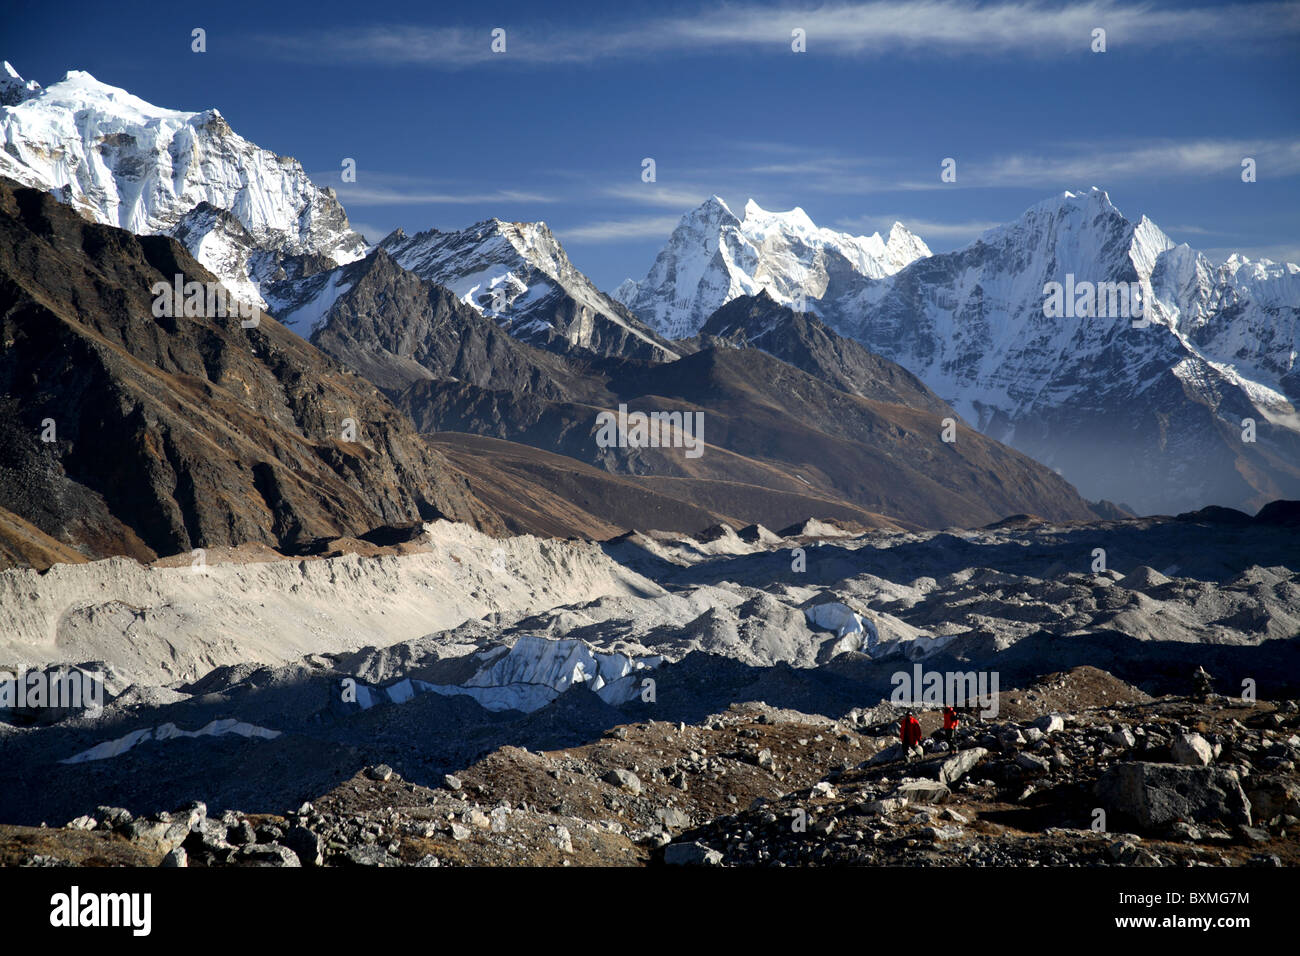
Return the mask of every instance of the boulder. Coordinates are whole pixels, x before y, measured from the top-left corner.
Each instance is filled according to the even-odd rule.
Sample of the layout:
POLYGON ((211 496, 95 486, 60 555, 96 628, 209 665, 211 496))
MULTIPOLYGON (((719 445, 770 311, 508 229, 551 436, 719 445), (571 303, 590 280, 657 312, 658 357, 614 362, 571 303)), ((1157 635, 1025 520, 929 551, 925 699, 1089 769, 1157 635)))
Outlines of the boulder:
POLYGON ((301 863, 296 854, 287 847, 277 844, 254 844, 241 847, 234 855, 234 862, 243 865, 270 867, 300 867, 301 863))
POLYGON ((920 831, 921 838, 935 842, 945 842, 963 837, 963 832, 959 827, 951 826, 935 827, 931 826, 925 828, 920 831))
POLYGON ((641 782, 636 774, 628 770, 622 769, 612 769, 603 775, 601 779, 606 782, 626 790, 634 794, 639 794, 642 789, 641 782))
POLYGON ((998 740, 1001 747, 1004 751, 1013 749, 1024 745, 1027 741, 1018 728, 1013 727, 1009 727, 1002 730, 998 735, 998 740))
POLYGON ((1016 756, 1014 761, 1016 765, 1026 772, 1031 773, 1047 773, 1051 769, 1048 761, 1037 756, 1024 752, 1020 752, 1016 756))
POLYGON ((562 825, 558 825, 555 829, 552 841, 557 848, 562 852, 567 854, 573 852, 572 836, 568 828, 562 825))
POLYGON ((199 829, 207 817, 207 805, 201 801, 193 801, 180 811, 179 816, 182 822, 192 830, 199 829))
POLYGON ((1136 736, 1127 728, 1120 728, 1105 735, 1105 741, 1112 746, 1123 749, 1132 749, 1136 744, 1136 736))
POLYGON ((903 749, 900 743, 895 743, 881 749, 865 762, 865 766, 873 766, 897 760, 903 756, 903 749))
POLYGON ((1115 765, 1098 780, 1095 793, 1108 812, 1133 820, 1142 828, 1160 827, 1178 821, 1200 821, 1217 820, 1234 823, 1251 824, 1251 809, 1236 772, 1222 768, 1134 762, 1115 765))
POLYGON ((1175 736, 1171 742, 1171 753, 1176 763, 1195 766, 1208 766, 1213 758, 1213 749, 1210 743, 1198 733, 1186 733, 1175 736))
POLYGON ((343 855, 342 861, 348 865, 362 867, 387 867, 400 866, 400 860, 390 855, 385 848, 372 844, 352 848, 343 855))
POLYGON ((191 834, 189 827, 181 823, 173 823, 137 818, 126 829, 127 838, 140 843, 153 843, 165 853, 181 845, 191 834))
POLYGON ((1065 727, 1063 718, 1057 714, 1048 714, 1036 718, 1033 722, 1033 726, 1045 734, 1050 734, 1063 731, 1065 727))
POLYGON ((885 816, 905 809, 908 804, 908 799, 901 797, 877 799, 860 805, 860 810, 867 814, 875 816, 885 816))
POLYGON ((323 864, 323 848, 319 836, 311 830, 302 826, 295 826, 290 828, 282 839, 283 844, 296 854, 303 866, 318 866, 323 864))
POLYGON ((911 803, 943 803, 951 794, 949 787, 939 781, 925 780, 909 780, 897 787, 893 795, 905 799, 911 803))
POLYGON ((917 766, 917 771, 933 777, 943 784, 952 784, 957 782, 979 763, 989 752, 983 748, 975 747, 935 760, 928 761, 917 766))
POLYGON ((690 817, 681 810, 670 807, 656 809, 656 816, 664 827, 679 831, 687 829, 691 823, 690 817))
POLYGON ((670 844, 664 848, 664 862, 669 865, 719 865, 723 859, 723 854, 699 842, 694 843, 670 844))
POLYGON ((254 828, 246 819, 227 828, 226 842, 234 846, 243 846, 256 843, 257 839, 254 828))
POLYGON ((1273 775, 1252 775, 1244 780, 1243 787, 1252 807, 1253 816, 1259 820, 1269 820, 1277 816, 1284 814, 1300 817, 1300 783, 1285 776, 1273 775))

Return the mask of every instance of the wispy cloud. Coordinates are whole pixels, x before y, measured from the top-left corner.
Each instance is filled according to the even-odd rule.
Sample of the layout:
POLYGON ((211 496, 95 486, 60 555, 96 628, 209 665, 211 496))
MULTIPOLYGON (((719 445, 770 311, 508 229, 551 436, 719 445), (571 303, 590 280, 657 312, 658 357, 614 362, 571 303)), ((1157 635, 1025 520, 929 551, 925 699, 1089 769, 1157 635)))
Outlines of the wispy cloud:
POLYGON ((1161 227, 1164 232, 1172 237, 1180 234, 1201 235, 1220 235, 1221 233, 1217 230, 1210 229, 1195 225, 1177 224, 1165 225, 1161 227))
POLYGON ((417 205, 450 204, 464 205, 513 202, 544 203, 555 202, 555 198, 533 193, 510 190, 501 190, 485 192, 452 192, 412 190, 378 186, 370 187, 353 184, 346 184, 335 187, 340 200, 346 205, 417 205))
POLYGON ((466 205, 500 203, 548 203, 560 201, 560 197, 523 190, 497 189, 459 190, 446 183, 432 182, 428 179, 396 174, 380 170, 362 169, 357 172, 357 182, 341 182, 340 170, 313 172, 309 175, 316 184, 333 188, 344 206, 425 205, 466 205))
POLYGON ((1054 56, 1069 52, 1088 54, 1093 28, 1105 28, 1109 45, 1143 48, 1212 44, 1217 48, 1244 43, 1281 42, 1300 33, 1300 4, 1265 2, 1191 9, 1149 4, 1128 5, 1100 0, 1058 5, 1022 0, 918 0, 877 0, 873 2, 830 2, 817 5, 739 3, 722 5, 675 17, 601 20, 584 18, 581 23, 486 23, 479 29, 401 24, 254 37, 267 52, 302 60, 332 59, 374 63, 418 65, 438 69, 462 69, 489 63, 558 64, 622 58, 767 49, 789 53, 792 29, 806 30, 808 54, 877 55, 923 50, 928 53, 982 56, 1054 56), (506 52, 493 53, 491 30, 499 25, 506 30, 506 52))
POLYGON ((598 191, 601 196, 645 205, 679 210, 683 212, 698 206, 716 192, 703 186, 661 186, 657 184, 633 183, 608 186, 598 191))
POLYGON ((667 216, 650 216, 611 220, 600 220, 565 228, 554 229, 562 242, 605 241, 635 240, 646 238, 667 238, 680 220, 680 215, 667 216))
POLYGON ((1294 175, 1300 171, 1300 140, 1194 140, 1128 146, 1122 143, 1065 145, 1056 155, 1009 155, 989 161, 972 160, 964 164, 959 158, 959 180, 973 185, 1100 185, 1120 179, 1187 177, 1240 174, 1242 160, 1248 157, 1256 160, 1258 177, 1294 175))

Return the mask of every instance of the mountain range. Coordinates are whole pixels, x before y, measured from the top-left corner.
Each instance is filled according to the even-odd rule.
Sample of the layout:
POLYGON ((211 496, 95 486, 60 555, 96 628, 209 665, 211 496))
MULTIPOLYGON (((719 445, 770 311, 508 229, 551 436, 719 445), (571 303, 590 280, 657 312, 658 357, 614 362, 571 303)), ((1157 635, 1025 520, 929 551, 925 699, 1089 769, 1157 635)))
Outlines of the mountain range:
POLYGON ((1126 220, 1100 189, 1062 193, 959 251, 936 254, 898 222, 884 239, 818 228, 802 210, 772 214, 751 200, 739 218, 716 196, 685 215, 644 278, 606 295, 572 263, 547 224, 486 220, 456 231, 394 232, 372 247, 352 229, 332 190, 315 187, 299 165, 241 139, 218 113, 163 110, 76 70, 46 89, 6 67, 0 79, 0 175, 7 246, 0 268, 3 400, 14 409, 1 486, 6 561, 21 564, 128 553, 142 560, 203 547, 256 543, 294 554, 442 515, 488 530, 608 538, 633 528, 696 531, 711 525, 786 527, 812 517, 893 530, 982 525, 1021 511, 1065 521, 1150 511, 1300 497, 1300 430, 1293 407, 1299 268, 1234 257, 1221 266, 1170 240, 1150 220, 1126 220), (217 282, 268 312, 254 329, 217 316, 156 316, 148 289, 175 276, 217 282), (704 453, 596 441, 599 416, 624 408, 701 417, 704 453), (1048 281, 1134 283, 1150 321, 1047 317, 1043 302, 1048 281), (44 420, 55 421, 59 438, 40 442, 44 420), (344 418, 361 437, 340 437, 344 418))
POLYGON ((959 250, 933 255, 896 224, 885 247, 894 257, 862 262, 862 248, 880 242, 815 229, 800 210, 770 215, 750 203, 739 221, 716 196, 683 217, 643 281, 623 284, 617 294, 660 328, 687 335, 704 326, 713 309, 760 286, 779 302, 802 304, 834 329, 912 371, 980 431, 1008 443, 1061 472, 1089 498, 1119 500, 1142 512, 1189 510, 1211 503, 1252 509, 1274 498, 1300 495, 1300 370, 1300 266, 1232 257, 1218 267, 1186 245, 1176 244, 1149 219, 1126 219, 1102 189, 1092 188, 1053 196, 959 250), (1145 316, 1048 315, 1046 289, 1050 283, 1137 284, 1145 316))

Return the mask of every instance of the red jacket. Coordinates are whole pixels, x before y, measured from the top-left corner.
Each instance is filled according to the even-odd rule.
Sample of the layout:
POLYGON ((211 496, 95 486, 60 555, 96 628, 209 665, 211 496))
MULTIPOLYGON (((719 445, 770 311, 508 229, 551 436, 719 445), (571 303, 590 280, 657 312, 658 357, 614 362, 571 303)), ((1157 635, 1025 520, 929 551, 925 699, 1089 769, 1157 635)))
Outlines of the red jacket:
POLYGON ((905 717, 900 723, 900 737, 902 744, 905 748, 909 748, 913 746, 919 745, 922 739, 922 731, 919 723, 915 716, 910 717, 905 717))
POLYGON ((945 730, 956 730, 959 724, 959 720, 955 709, 951 707, 945 707, 943 711, 943 726, 945 730))

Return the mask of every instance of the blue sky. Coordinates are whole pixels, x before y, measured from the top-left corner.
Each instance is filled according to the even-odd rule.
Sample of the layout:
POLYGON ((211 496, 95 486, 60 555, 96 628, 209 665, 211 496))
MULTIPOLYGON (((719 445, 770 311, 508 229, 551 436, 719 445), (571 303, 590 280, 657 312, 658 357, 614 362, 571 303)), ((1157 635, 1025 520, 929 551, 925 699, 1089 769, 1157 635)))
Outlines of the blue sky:
POLYGON ((802 206, 818 224, 869 234, 900 219, 937 251, 963 246, 990 225, 1013 219, 1036 200, 1068 188, 1102 185, 1130 219, 1146 213, 1174 237, 1221 259, 1231 250, 1300 262, 1300 3, 1179 4, 982 2, 677 3, 476 3, 236 2, 185 10, 142 3, 9 3, 0 15, 1 54, 27 78, 47 84, 78 68, 162 106, 192 111, 217 106, 237 131, 259 145, 298 158, 319 183, 337 188, 353 222, 374 241, 390 229, 456 228, 487 217, 548 222, 578 265, 605 288, 644 274, 680 214, 717 192, 739 213, 749 196, 770 210, 802 206), (1241 182, 1243 156, 1257 158, 1258 182, 1241 182), (940 183, 940 161, 957 159, 957 182, 940 183), (357 160, 356 185, 339 181, 344 157, 357 160), (207 31, 207 53, 190 52, 194 27, 207 31), (641 182, 643 158, 656 160, 657 183, 641 182), (791 52, 791 30, 805 30, 807 53, 791 52), (492 29, 506 30, 506 53, 491 52, 492 29), (1106 53, 1090 51, 1095 27, 1106 29, 1106 53))

